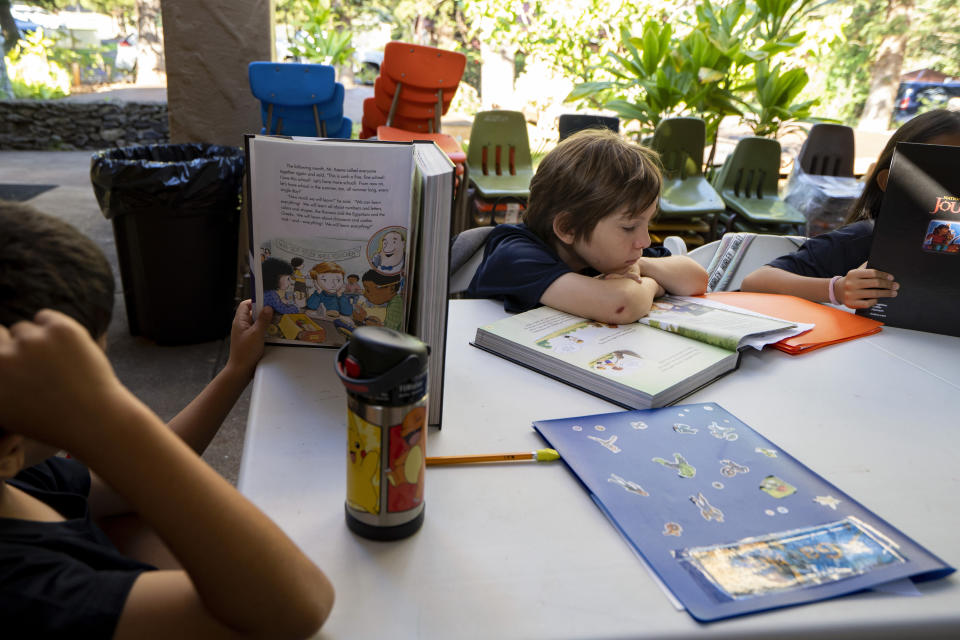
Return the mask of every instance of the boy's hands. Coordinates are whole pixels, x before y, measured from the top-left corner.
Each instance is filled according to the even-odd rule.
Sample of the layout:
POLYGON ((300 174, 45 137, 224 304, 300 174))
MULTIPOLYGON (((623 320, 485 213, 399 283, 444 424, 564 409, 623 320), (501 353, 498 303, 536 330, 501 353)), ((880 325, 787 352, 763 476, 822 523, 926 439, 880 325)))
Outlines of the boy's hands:
POLYGON ((103 416, 115 407, 117 401, 137 402, 117 379, 104 353, 79 323, 59 311, 40 310, 32 321, 21 321, 8 328, 0 327, 0 427, 48 444, 72 450, 75 442, 84 440, 84 427, 98 422, 97 416, 103 416))
POLYGON ((653 297, 659 297, 665 295, 665 289, 654 279, 650 277, 642 275, 640 270, 639 263, 635 263, 633 266, 624 272, 604 274, 600 277, 604 279, 615 279, 620 278, 632 280, 643 286, 647 280, 656 286, 656 292, 653 297))
POLYGON ((264 352, 264 338, 268 327, 273 317, 273 308, 265 305, 254 322, 252 315, 252 301, 248 299, 240 303, 236 312, 231 331, 230 344, 229 365, 252 376, 256 366, 264 352))
POLYGON ((850 308, 868 308, 876 304, 880 298, 895 297, 900 285, 894 281, 893 275, 874 269, 866 268, 866 261, 860 267, 851 270, 834 284, 834 294, 841 303, 850 308))

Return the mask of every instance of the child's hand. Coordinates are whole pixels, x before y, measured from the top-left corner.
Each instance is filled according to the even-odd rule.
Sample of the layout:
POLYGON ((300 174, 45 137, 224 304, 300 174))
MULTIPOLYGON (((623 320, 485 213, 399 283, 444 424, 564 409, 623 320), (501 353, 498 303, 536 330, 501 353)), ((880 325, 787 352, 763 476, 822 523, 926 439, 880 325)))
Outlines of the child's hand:
POLYGON ((114 410, 118 401, 136 401, 117 379, 104 353, 79 323, 59 311, 40 310, 32 321, 21 321, 8 328, 0 326, 0 427, 39 441, 72 450, 76 441, 84 439, 84 427, 98 423, 98 417, 114 410))
POLYGON ((655 288, 654 299, 667 294, 664 287, 651 277, 639 275, 639 264, 637 264, 635 269, 632 267, 625 272, 604 274, 599 278, 606 279, 629 279, 641 285, 648 286, 655 288))
POLYGON ((900 285, 894 281, 893 275, 874 269, 866 268, 866 261, 860 267, 851 270, 834 284, 834 294, 841 303, 851 308, 868 308, 876 304, 880 298, 895 297, 900 285))
POLYGON ((249 299, 239 303, 232 326, 230 340, 230 350, 228 365, 246 373, 251 376, 264 351, 264 337, 272 319, 273 313, 272 307, 264 306, 255 322, 252 317, 253 302, 249 299))

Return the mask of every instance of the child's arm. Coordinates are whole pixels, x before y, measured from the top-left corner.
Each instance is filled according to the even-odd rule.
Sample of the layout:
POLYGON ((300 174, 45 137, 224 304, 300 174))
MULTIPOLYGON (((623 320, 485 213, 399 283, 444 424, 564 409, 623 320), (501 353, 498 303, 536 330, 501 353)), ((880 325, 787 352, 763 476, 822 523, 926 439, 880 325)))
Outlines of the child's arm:
MULTIPOLYGON (((832 278, 823 278, 803 276, 767 265, 761 267, 744 278, 741 287, 742 291, 789 294, 817 302, 829 302, 832 278)), ((851 308, 868 308, 877 303, 879 299, 896 296, 899 288, 892 275, 878 270, 866 268, 865 262, 860 267, 853 269, 833 283, 835 300, 851 308)))
POLYGON ((625 275, 613 274, 604 278, 593 278, 575 273, 566 273, 555 280, 544 292, 540 299, 541 303, 562 311, 602 322, 614 324, 624 324, 633 322, 646 315, 652 307, 654 297, 662 295, 663 290, 654 279, 647 277, 640 277, 636 280, 625 275))
POLYGON ((234 637, 306 637, 316 632, 328 615, 333 602, 333 589, 324 574, 262 513, 220 477, 117 380, 105 356, 80 325, 63 314, 47 310, 38 313, 34 322, 19 322, 8 330, 0 326, 0 424, 12 432, 71 451, 120 491, 164 541, 186 570, 145 572, 136 579, 120 616, 115 638, 166 637, 189 638, 234 637))
POLYGON ((686 256, 669 256, 654 258, 640 258, 638 264, 641 274, 657 281, 668 294, 687 296, 703 295, 706 291, 708 276, 705 269, 697 262, 686 256))
POLYGON ((252 378, 264 350, 264 336, 272 317, 273 310, 265 305, 255 323, 252 317, 252 302, 246 299, 238 306, 232 326, 230 338, 230 350, 228 360, 224 367, 191 403, 170 420, 169 427, 176 433, 198 454, 202 454, 252 378))
MULTIPOLYGON (((230 354, 226 365, 189 405, 179 412, 167 425, 197 453, 202 454, 252 377, 264 349, 264 335, 273 313, 272 307, 264 306, 256 322, 252 320, 252 302, 247 300, 239 305, 232 325, 230 341, 230 354)), ((105 528, 122 551, 152 564, 157 564, 157 558, 153 555, 155 546, 149 539, 139 539, 146 531, 135 532, 124 524, 123 543, 112 534, 121 532, 108 526, 101 518, 130 513, 132 508, 95 473, 91 473, 91 486, 89 500, 91 513, 96 521, 105 528), (145 556, 135 550, 143 549, 145 556)))

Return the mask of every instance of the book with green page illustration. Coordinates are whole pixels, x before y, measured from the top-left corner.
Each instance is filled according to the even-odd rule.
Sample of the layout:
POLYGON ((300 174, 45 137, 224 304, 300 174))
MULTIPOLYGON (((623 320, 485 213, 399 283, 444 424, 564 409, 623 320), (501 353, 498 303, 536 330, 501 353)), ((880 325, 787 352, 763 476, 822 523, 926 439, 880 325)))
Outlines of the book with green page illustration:
POLYGON ((702 298, 666 296, 657 299, 651 312, 637 323, 612 325, 575 316, 547 307, 542 307, 507 317, 489 325, 479 327, 473 345, 628 408, 658 407, 672 403, 738 367, 740 350, 749 347, 759 348, 810 329, 812 325, 794 323, 734 308, 702 298))

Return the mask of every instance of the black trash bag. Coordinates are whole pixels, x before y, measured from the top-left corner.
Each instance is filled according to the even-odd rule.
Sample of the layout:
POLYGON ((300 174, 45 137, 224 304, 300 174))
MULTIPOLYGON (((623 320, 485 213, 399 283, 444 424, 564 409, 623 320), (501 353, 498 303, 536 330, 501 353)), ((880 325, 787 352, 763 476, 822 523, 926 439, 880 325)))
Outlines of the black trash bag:
POLYGON ((206 144, 134 146, 97 152, 91 158, 91 182, 102 213, 113 225, 130 333, 150 338, 161 344, 186 344, 222 338, 229 331, 236 295, 240 193, 244 163, 242 149, 206 144))

